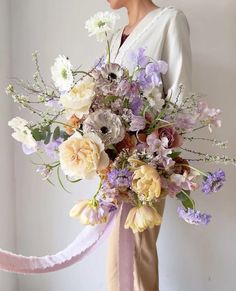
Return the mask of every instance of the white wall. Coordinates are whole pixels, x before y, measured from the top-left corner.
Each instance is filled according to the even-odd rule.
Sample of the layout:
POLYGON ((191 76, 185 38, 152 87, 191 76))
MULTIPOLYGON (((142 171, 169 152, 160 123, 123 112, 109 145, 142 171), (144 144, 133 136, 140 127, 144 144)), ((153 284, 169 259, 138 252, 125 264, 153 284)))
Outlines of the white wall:
MULTIPOLYGON (((160 258, 160 271, 161 291, 234 291, 236 282, 235 275, 236 258, 235 249, 236 234, 234 223, 236 218, 235 175, 236 168, 227 168, 228 181, 223 191, 211 197, 206 197, 200 193, 195 195, 200 209, 213 214, 213 222, 207 227, 192 227, 177 219, 176 211, 177 203, 172 200, 168 200, 158 246, 160 258)), ((33 70, 30 53, 36 49, 40 51, 43 73, 49 77, 49 69, 54 57, 61 53, 69 56, 74 64, 83 64, 85 68, 99 55, 102 49, 93 39, 88 39, 83 22, 96 11, 108 9, 106 1, 89 0, 85 1, 21 0, 12 0, 12 75, 30 79, 33 70)), ((162 6, 174 5, 184 10, 189 20, 191 29, 194 75, 194 89, 207 94, 207 98, 212 105, 221 107, 223 111, 224 125, 223 129, 217 131, 218 136, 223 139, 228 138, 231 144, 230 154, 236 156, 234 148, 236 144, 234 101, 236 67, 235 60, 236 39, 235 22, 235 1, 231 0, 218 1, 208 0, 189 1, 185 0, 171 1, 164 0, 157 3, 162 6)), ((27 255, 40 255, 57 251, 68 244, 81 229, 80 224, 67 216, 70 208, 79 196, 88 194, 96 187, 96 182, 78 184, 72 196, 41 181, 26 157, 22 155, 19 145, 15 144, 16 201, 17 205, 17 251, 27 255)), ((106 245, 105 245, 83 262, 68 269, 53 274, 32 276, 19 276, 19 291, 85 291, 98 290, 105 291, 105 267, 106 245)), ((124 11, 121 11, 122 18, 121 23, 125 22, 124 11)), ((26 116, 22 110, 22 116, 26 116)))
MULTIPOLYGON (((10 10, 9 1, 5 0, 1 0, 0 3, 0 93, 0 119, 1 117, 0 128, 1 135, 0 142, 0 147, 1 151, 0 158, 0 190, 0 248, 5 248, 13 251, 15 248, 15 207, 14 184, 13 157, 14 154, 12 148, 12 139, 10 136, 10 130, 8 129, 7 122, 11 116, 11 98, 5 95, 5 88, 9 81, 10 71, 10 39, 9 35, 10 29, 10 10)), ((0 272, 0 291, 16 291, 16 276, 8 273, 0 272)))

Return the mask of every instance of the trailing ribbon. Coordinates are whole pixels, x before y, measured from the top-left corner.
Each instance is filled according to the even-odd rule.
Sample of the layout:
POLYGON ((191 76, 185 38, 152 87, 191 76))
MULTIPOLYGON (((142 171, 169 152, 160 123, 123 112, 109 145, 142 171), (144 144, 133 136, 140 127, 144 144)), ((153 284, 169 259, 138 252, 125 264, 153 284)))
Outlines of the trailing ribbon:
POLYGON ((82 232, 76 237, 74 241, 63 250, 53 255, 47 255, 42 257, 30 256, 28 257, 16 254, 0 249, 0 269, 6 271, 16 273, 31 274, 42 273, 46 273, 56 271, 70 266, 75 263, 79 262, 97 248, 97 246, 101 243, 107 238, 114 226, 114 223, 116 219, 116 214, 115 212, 110 215, 107 224, 101 224, 94 226, 86 226, 82 232))

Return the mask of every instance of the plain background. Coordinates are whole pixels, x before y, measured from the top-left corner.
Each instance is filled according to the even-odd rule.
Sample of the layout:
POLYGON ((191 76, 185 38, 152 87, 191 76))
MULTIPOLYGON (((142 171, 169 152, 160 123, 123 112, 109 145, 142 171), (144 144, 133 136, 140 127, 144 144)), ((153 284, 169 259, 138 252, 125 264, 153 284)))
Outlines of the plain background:
MULTIPOLYGON (((0 128, 1 132, 0 145, 1 150, 0 157, 1 166, 0 171, 0 247, 26 255, 41 255, 57 252, 68 244, 82 228, 79 222, 68 217, 68 212, 79 197, 93 194, 98 181, 83 182, 72 189, 74 194, 69 194, 42 181, 27 157, 22 154, 20 145, 11 139, 7 121, 16 115, 32 118, 23 111, 19 112, 10 98, 4 94, 4 89, 10 77, 19 77, 25 79, 30 79, 34 70, 30 54, 37 49, 40 53, 41 66, 44 76, 50 77, 49 69, 58 53, 68 55, 75 66, 81 63, 86 70, 104 50, 95 40, 88 37, 84 27, 85 20, 99 10, 107 10, 108 6, 105 0, 68 1, 42 0, 0 0, 0 128)), ((176 212, 178 202, 168 199, 158 244, 160 264, 160 291, 234 291, 236 284, 236 253, 235 249, 236 237, 236 198, 235 183, 236 169, 229 166, 226 170, 227 182, 224 190, 211 197, 198 193, 194 195, 200 210, 211 213, 213 217, 212 223, 206 227, 193 227, 178 219, 176 212)), ((160 6, 174 5, 184 11, 190 24, 193 59, 193 77, 194 91, 205 93, 208 103, 222 109, 223 127, 215 131, 217 138, 230 141, 229 155, 236 156, 236 120, 235 115, 236 63, 235 59, 236 43, 236 0, 213 1, 195 0, 186 0, 166 1, 157 2, 160 6)), ((51 274, 32 276, 18 276, 0 272, 0 291, 106 291, 105 267, 107 246, 105 243, 93 254, 81 263, 64 270, 51 274)), ((118 11, 122 17, 118 25, 126 24, 125 11, 118 11)), ((202 144, 198 147, 206 151, 215 151, 213 147, 202 144)), ((215 169, 214 165, 209 165, 209 169, 215 169)))

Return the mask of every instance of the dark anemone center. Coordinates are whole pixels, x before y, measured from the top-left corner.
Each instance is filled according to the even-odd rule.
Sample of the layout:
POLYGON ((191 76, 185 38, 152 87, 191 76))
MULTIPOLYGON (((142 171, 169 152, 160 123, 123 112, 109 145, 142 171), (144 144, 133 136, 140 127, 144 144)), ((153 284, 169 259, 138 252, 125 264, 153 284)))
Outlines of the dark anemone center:
POLYGON ((103 135, 104 134, 108 133, 108 128, 104 126, 102 127, 100 128, 102 129, 100 129, 103 135))
POLYGON ((111 80, 116 80, 117 79, 117 75, 114 73, 109 73, 108 78, 108 80, 113 81, 111 80))

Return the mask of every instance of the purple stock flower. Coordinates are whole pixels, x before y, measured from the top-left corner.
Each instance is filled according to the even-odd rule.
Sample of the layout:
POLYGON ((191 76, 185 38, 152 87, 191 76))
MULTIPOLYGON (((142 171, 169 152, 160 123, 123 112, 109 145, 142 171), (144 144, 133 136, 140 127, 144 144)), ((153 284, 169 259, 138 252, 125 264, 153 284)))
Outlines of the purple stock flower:
POLYGON ((113 169, 108 175, 108 180, 111 186, 116 188, 121 187, 129 188, 131 185, 133 173, 127 169, 122 169, 116 170, 118 169, 113 169))
POLYGON ((212 192, 217 192, 222 188, 224 183, 226 180, 225 176, 225 172, 224 171, 219 169, 219 170, 213 173, 209 173, 208 175, 205 179, 202 184, 202 192, 208 194, 212 192))
POLYGON ((179 217, 186 221, 187 223, 197 225, 206 225, 210 222, 211 216, 211 215, 204 213, 202 213, 199 211, 189 208, 188 208, 187 212, 184 208, 180 207, 179 206, 177 211, 179 215, 179 217))

